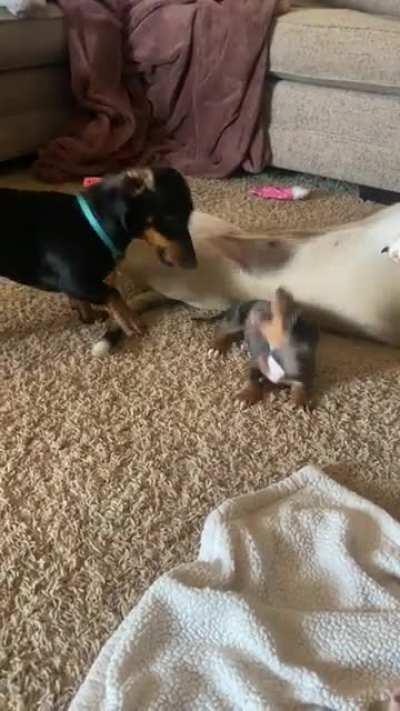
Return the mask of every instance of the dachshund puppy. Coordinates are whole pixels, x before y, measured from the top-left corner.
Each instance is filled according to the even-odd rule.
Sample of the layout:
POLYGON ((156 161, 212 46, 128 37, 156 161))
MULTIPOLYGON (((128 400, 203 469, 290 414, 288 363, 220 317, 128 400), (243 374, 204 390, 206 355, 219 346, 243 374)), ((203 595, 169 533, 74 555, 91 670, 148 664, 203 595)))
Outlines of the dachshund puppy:
POLYGON ((272 385, 285 385, 291 388, 293 400, 296 406, 306 408, 310 407, 312 386, 314 378, 316 362, 316 350, 319 338, 318 329, 301 316, 299 308, 290 293, 278 287, 271 301, 253 301, 242 303, 232 307, 226 311, 212 347, 209 352, 210 356, 226 354, 234 342, 242 342, 250 357, 249 382, 246 388, 239 394, 238 399, 246 406, 251 406, 263 399, 266 389, 272 385))
POLYGON ((0 189, 1 236, 0 241, 0 275, 16 282, 43 290, 65 293, 84 322, 92 322, 95 317, 92 306, 105 310, 127 335, 142 333, 133 313, 124 302, 119 292, 107 279, 133 239, 144 240, 154 248, 160 261, 169 266, 196 267, 196 258, 188 228, 188 223, 193 207, 190 190, 185 180, 179 172, 170 168, 129 170, 106 178, 77 196, 54 192, 23 191, 12 189, 0 189))

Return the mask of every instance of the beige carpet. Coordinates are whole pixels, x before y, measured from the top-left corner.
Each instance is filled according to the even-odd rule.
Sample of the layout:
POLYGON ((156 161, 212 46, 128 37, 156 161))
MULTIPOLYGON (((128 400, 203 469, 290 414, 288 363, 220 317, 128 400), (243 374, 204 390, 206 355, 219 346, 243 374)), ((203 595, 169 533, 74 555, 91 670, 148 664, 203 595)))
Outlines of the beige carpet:
MULTIPOLYGON (((324 338, 320 353, 318 409, 311 415, 293 412, 283 392, 249 412, 240 412, 231 398, 243 381, 244 360, 237 352, 224 364, 208 363, 206 356, 212 326, 192 323, 184 308, 152 313, 150 334, 106 360, 93 360, 89 350, 100 328, 82 326, 70 312, 65 300, 8 284, 1 285, 1 442, 0 540, 3 587, 1 594, 1 709, 35 710, 64 709, 102 644, 157 574, 196 555, 200 527, 209 510, 225 498, 269 485, 309 461, 324 467, 333 477, 381 505, 393 514, 399 513, 400 487, 399 460, 399 352, 377 345, 331 337, 324 338)), ((197 205, 246 226, 318 226, 361 216, 376 208, 360 202, 350 191, 316 191, 308 202, 273 204, 247 197, 246 181, 193 181, 197 205)), ((2 176, 0 183, 29 185, 27 178, 2 176)))

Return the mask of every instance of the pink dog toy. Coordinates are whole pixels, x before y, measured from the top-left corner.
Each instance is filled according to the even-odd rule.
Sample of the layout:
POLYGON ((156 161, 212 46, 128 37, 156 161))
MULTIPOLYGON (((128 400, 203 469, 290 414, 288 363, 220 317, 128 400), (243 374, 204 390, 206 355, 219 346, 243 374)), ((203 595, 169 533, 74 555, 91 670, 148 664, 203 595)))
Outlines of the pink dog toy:
POLYGON ((85 188, 90 186, 99 182, 101 182, 102 179, 99 177, 85 177, 83 180, 83 185, 85 188))
POLYGON ((304 199, 310 193, 309 189, 299 186, 288 187, 270 186, 261 186, 250 189, 249 194, 265 199, 282 200, 293 200, 304 199))

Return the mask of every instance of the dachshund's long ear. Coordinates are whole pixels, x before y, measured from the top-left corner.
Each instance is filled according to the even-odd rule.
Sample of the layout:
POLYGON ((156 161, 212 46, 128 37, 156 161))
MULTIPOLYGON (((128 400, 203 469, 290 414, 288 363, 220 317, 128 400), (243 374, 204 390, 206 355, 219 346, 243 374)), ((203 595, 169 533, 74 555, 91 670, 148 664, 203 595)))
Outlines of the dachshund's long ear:
POLYGON ((153 207, 153 201, 155 194, 155 184, 153 170, 145 168, 143 169, 133 169, 127 170, 122 176, 122 184, 115 190, 114 209, 118 211, 122 225, 128 233, 132 228, 132 223, 134 223, 137 206, 136 199, 140 199, 142 209, 146 209, 151 214, 153 207))
POLYGON ((275 319, 280 320, 283 326, 286 331, 291 330, 298 319, 300 315, 300 310, 291 293, 282 287, 279 287, 275 292, 271 304, 272 318, 275 319))
POLYGON ((154 191, 155 187, 154 175, 152 170, 148 168, 142 169, 130 169, 125 172, 124 186, 130 196, 134 197, 143 193, 147 190, 154 191))
POLYGON ((295 307, 295 303, 292 294, 281 286, 275 292, 273 296, 271 304, 272 310, 272 314, 283 319, 289 315, 294 311, 295 307))

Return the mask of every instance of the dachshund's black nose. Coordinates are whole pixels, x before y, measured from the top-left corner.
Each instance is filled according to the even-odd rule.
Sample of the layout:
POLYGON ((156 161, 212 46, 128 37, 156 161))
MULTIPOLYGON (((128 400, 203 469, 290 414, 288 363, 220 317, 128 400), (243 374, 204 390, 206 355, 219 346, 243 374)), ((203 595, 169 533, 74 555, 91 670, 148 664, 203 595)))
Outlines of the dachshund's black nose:
POLYGON ((388 246, 384 247, 381 251, 381 253, 385 253, 389 251, 389 247, 388 246))

